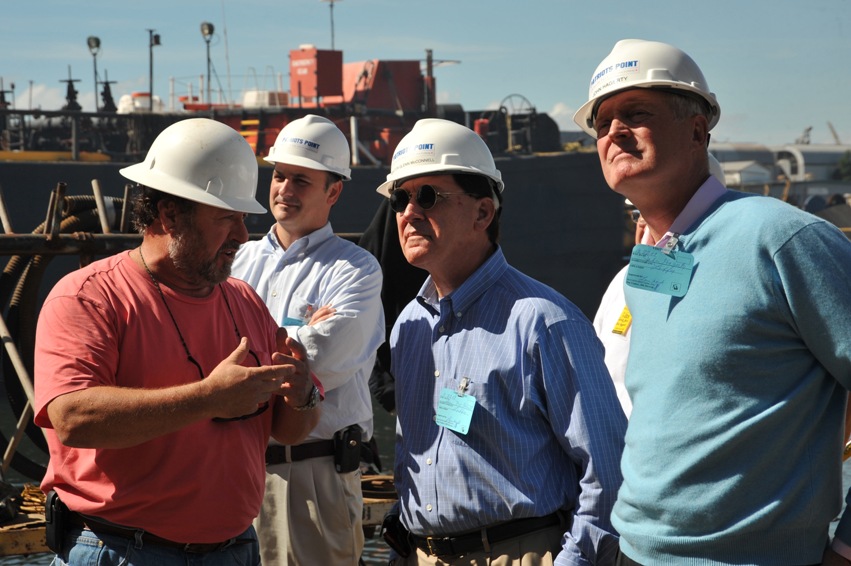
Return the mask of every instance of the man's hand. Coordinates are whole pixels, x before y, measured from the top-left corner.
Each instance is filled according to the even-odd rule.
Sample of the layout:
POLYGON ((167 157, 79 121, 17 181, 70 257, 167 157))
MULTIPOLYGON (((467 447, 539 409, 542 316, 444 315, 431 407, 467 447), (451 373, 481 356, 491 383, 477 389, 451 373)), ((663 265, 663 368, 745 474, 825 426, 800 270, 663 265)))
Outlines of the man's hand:
POLYGON ((283 363, 293 371, 284 379, 276 392, 279 400, 275 403, 272 436, 281 444, 297 444, 303 441, 309 433, 318 423, 321 413, 320 407, 307 411, 296 411, 292 408, 304 406, 308 402, 308 398, 313 386, 306 351, 302 345, 288 336, 284 328, 279 328, 276 334, 277 352, 272 355, 273 363, 283 363))
POLYGON ((285 403, 293 408, 300 407, 307 403, 313 387, 313 381, 310 374, 307 352, 303 346, 295 340, 288 336, 285 328, 279 327, 276 335, 277 353, 273 353, 272 360, 274 364, 283 364, 292 369, 291 373, 284 378, 276 394, 283 396, 285 403))
POLYGON ((330 318, 337 311, 331 305, 327 305, 321 307, 315 311, 311 317, 310 321, 308 322, 308 326, 313 326, 321 322, 330 318))
POLYGON ((225 418, 235 418, 253 413, 263 403, 269 401, 272 396, 280 391, 284 381, 297 371, 289 364, 254 367, 246 367, 241 365, 249 354, 248 338, 243 337, 236 349, 215 368, 202 382, 207 388, 216 417, 225 418))

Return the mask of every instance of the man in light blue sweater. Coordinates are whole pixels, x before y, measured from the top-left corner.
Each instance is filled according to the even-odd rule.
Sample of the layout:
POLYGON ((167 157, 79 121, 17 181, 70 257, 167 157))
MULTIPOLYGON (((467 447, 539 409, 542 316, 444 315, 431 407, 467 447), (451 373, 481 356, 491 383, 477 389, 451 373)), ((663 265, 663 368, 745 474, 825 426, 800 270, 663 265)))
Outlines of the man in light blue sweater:
POLYGON ((843 426, 847 392, 851 385, 851 244, 836 227, 776 199, 727 191, 709 172, 706 153, 710 129, 718 122, 720 108, 699 68, 689 56, 671 45, 643 40, 620 41, 592 75, 588 100, 573 118, 587 133, 595 135, 604 176, 612 189, 630 199, 643 214, 656 246, 635 246, 626 277, 625 292, 633 326, 625 383, 633 404, 622 462, 623 481, 613 513, 613 523, 621 535, 618 564, 763 565, 851 564, 851 512, 840 521, 833 542, 829 541, 829 523, 841 509, 843 426))

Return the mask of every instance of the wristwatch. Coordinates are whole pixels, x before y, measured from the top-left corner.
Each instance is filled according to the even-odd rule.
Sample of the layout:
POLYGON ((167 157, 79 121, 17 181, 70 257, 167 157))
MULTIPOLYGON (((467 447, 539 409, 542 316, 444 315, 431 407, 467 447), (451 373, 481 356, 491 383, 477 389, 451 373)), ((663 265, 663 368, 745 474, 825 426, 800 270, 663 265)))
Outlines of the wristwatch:
POLYGON ((293 407, 294 410, 299 411, 303 411, 310 410, 314 408, 319 405, 320 399, 320 392, 318 388, 315 384, 312 384, 312 388, 307 401, 303 406, 293 407))

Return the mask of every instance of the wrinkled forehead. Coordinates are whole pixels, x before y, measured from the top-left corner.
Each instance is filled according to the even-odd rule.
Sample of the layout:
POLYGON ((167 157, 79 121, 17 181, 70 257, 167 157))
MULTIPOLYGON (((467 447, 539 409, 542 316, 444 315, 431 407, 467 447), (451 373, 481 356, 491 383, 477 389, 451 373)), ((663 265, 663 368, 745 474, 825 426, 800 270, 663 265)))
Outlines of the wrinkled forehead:
POLYGON ((599 113, 611 112, 614 109, 623 106, 634 104, 660 104, 667 103, 670 99, 669 97, 677 95, 672 92, 653 88, 639 88, 637 87, 616 92, 600 100, 595 107, 592 115, 595 119, 599 113))

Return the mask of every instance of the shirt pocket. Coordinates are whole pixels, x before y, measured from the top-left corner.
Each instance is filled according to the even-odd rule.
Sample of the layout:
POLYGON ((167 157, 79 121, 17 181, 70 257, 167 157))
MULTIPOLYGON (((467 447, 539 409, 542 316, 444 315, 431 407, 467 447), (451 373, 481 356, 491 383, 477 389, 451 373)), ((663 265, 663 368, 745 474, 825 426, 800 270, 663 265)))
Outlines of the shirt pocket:
POLYGON ((293 293, 287 307, 282 324, 284 326, 303 326, 308 324, 313 314, 318 307, 315 302, 306 298, 296 293, 293 293))

